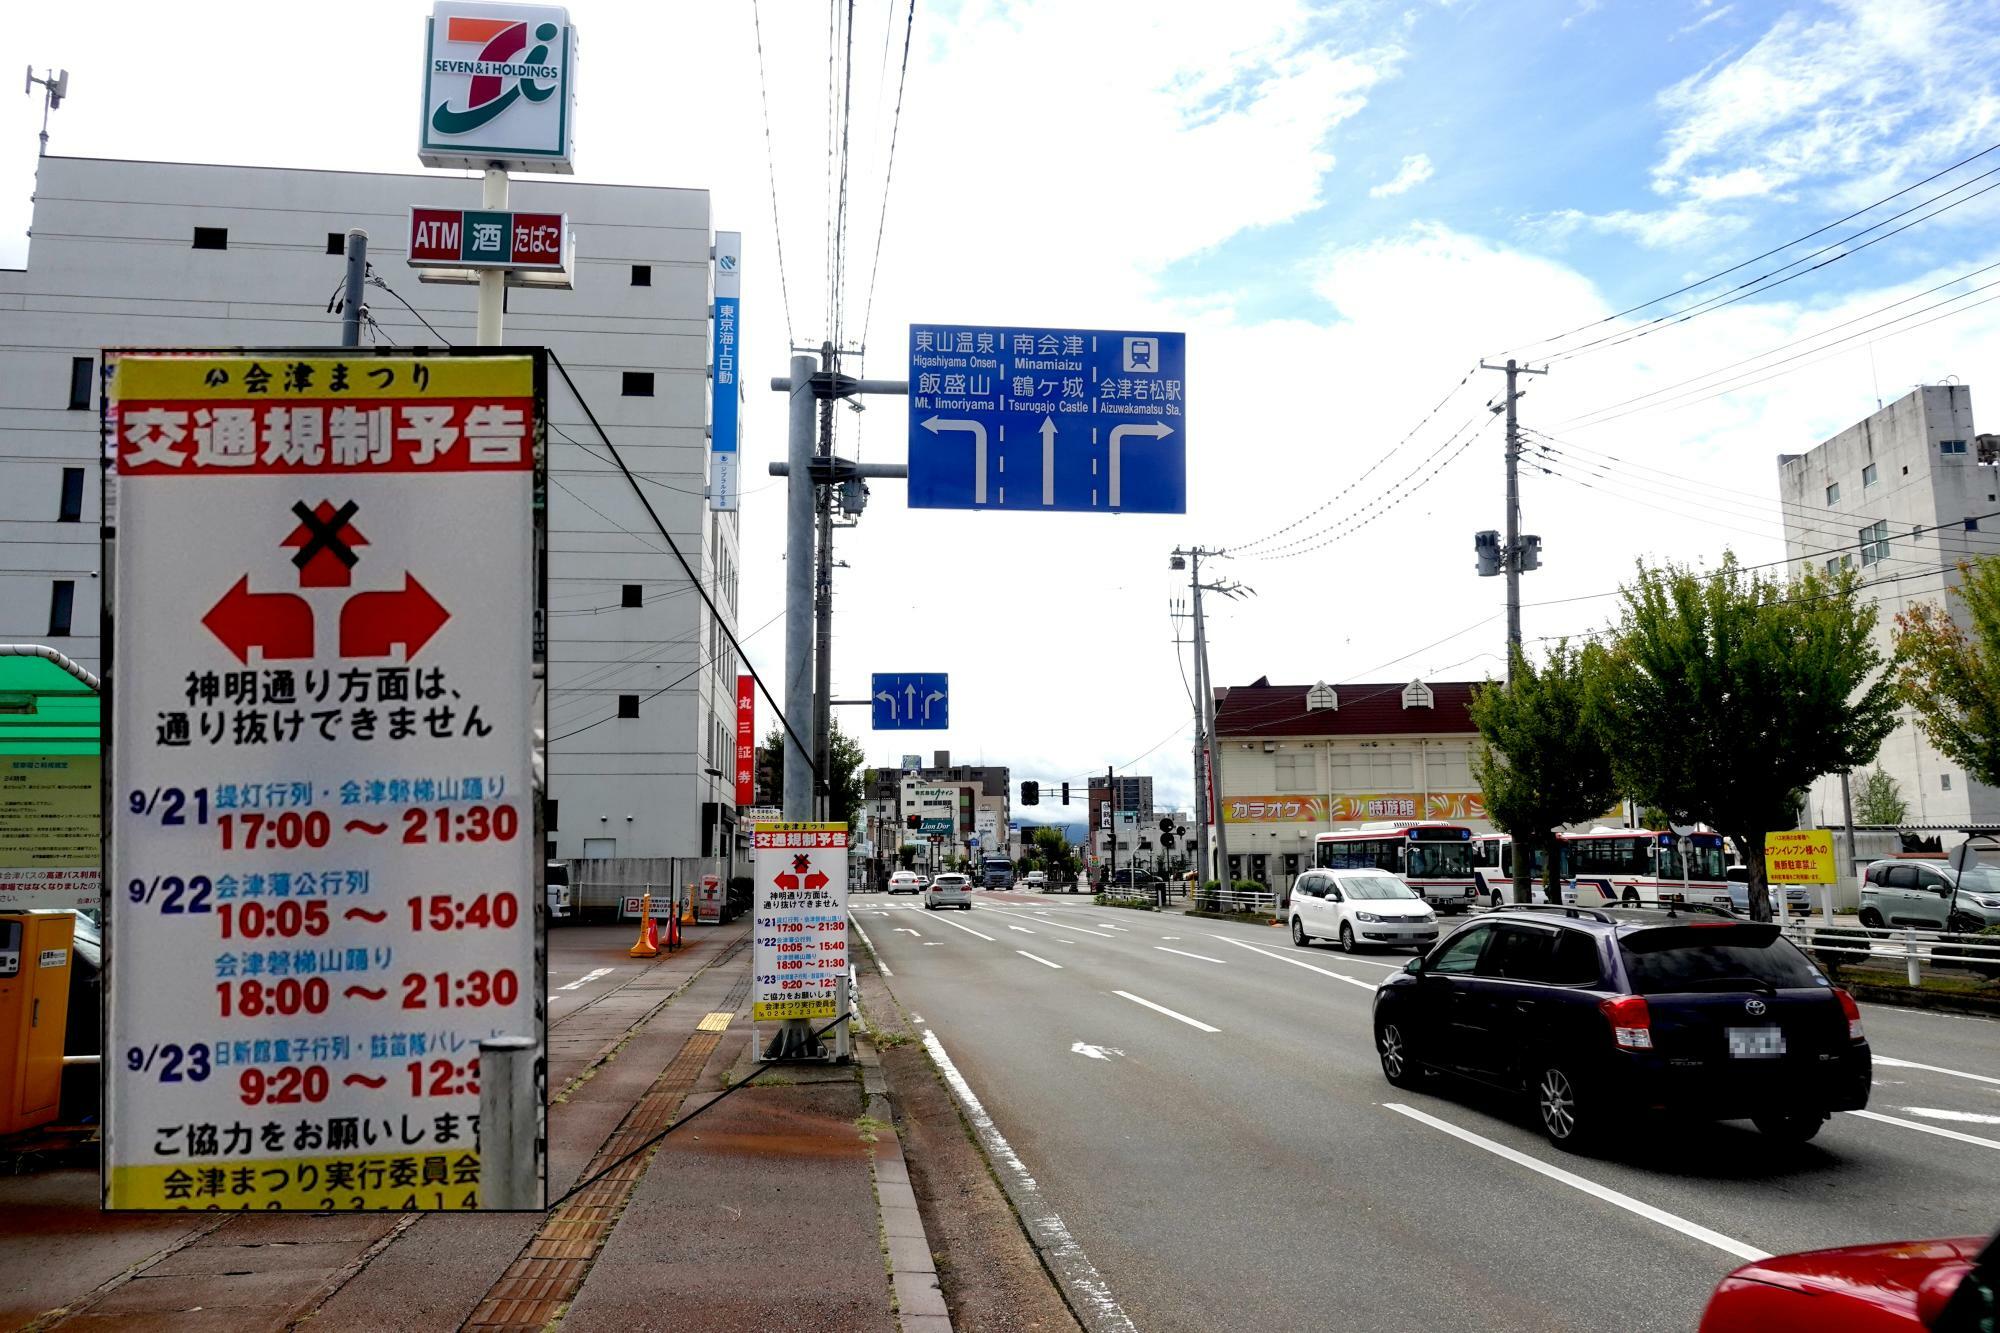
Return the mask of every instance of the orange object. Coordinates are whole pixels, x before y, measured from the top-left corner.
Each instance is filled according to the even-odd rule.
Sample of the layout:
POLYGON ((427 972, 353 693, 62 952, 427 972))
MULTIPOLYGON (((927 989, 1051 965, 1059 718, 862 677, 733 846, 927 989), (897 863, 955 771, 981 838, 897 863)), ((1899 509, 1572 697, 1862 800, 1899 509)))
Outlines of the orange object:
POLYGON ((68 912, 34 911, 0 916, 0 1034, 6 1044, 0 1048, 0 1134, 12 1134, 52 1121, 58 1116, 71 971, 74 967, 73 936, 74 917, 68 912))
POLYGON ((641 920, 639 937, 628 953, 631 958, 655 958, 660 951, 657 935, 657 927, 651 911, 651 894, 641 896, 641 920))

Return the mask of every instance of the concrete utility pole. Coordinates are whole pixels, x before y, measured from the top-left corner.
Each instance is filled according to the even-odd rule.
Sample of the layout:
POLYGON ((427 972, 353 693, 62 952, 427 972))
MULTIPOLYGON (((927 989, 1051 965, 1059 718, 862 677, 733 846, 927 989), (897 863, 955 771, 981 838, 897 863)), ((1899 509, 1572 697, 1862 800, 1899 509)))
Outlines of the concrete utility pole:
POLYGON ((1199 562, 1202 557, 1221 553, 1197 547, 1184 550, 1177 547, 1172 554, 1176 562, 1185 560, 1191 568, 1199 728, 1206 741, 1208 787, 1197 792, 1197 799, 1212 807, 1203 809, 1201 820, 1201 854, 1206 872, 1208 816, 1213 815, 1217 862, 1216 877, 1220 889, 1233 890, 1235 877, 1230 874, 1226 827, 1222 815, 1220 745, 1215 733, 1214 694, 1208 660, 1202 592, 1212 591, 1233 599, 1255 594, 1253 589, 1228 581, 1205 585, 1201 580, 1199 562))
MULTIPOLYGON (((831 818, 831 777, 830 730, 831 724, 832 512, 835 489, 831 481, 820 482, 820 473, 830 468, 833 452, 833 397, 819 399, 819 443, 814 459, 814 493, 816 516, 815 597, 815 674, 813 728, 815 767, 820 777, 820 790, 816 793, 815 814, 820 820, 831 818)), ((835 368, 835 350, 829 341, 821 347, 821 372, 831 375, 835 368)))
MULTIPOLYGON (((1506 578, 1508 653, 1508 680, 1512 680, 1512 660, 1522 641, 1520 614, 1520 575, 1524 568, 1538 567, 1538 557, 1531 557, 1524 551, 1520 527, 1518 468, 1521 449, 1516 405, 1523 392, 1517 389, 1517 377, 1522 374, 1546 374, 1548 369, 1533 369, 1521 366, 1511 357, 1502 367, 1481 362, 1481 368, 1504 371, 1506 378, 1504 405, 1506 433, 1505 446, 1505 484, 1506 496, 1505 545, 1501 554, 1506 578)), ((1540 539, 1530 539, 1538 548, 1540 539)))
POLYGON ((356 228, 346 232, 344 251, 346 266, 343 302, 341 347, 359 347, 364 307, 367 231, 356 228))
MULTIPOLYGON (((1207 684, 1202 640, 1197 618, 1195 646, 1193 707, 1196 732, 1195 736, 1193 770, 1197 816, 1196 892, 1211 875, 1209 819, 1215 813, 1210 800, 1211 787, 1208 777, 1209 734, 1207 702, 1211 696, 1207 684)), ((1193 607, 1198 607, 1200 599, 1200 547, 1186 553, 1177 548, 1173 554, 1172 568, 1190 568, 1193 607)))

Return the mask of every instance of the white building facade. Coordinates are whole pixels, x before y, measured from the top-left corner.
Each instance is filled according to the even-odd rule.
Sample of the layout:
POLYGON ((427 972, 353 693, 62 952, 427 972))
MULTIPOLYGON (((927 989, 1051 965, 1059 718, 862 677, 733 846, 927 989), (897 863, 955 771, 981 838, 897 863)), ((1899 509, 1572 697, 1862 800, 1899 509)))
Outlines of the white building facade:
MULTIPOLYGON (((1975 434, 1970 386, 1948 384, 1922 386, 1803 454, 1778 457, 1787 556, 1792 570, 1858 567, 1878 614, 1874 640, 1886 658, 1893 649, 1895 617, 1917 602, 1949 605, 1963 627, 1970 623, 1946 592, 1959 582, 1959 562, 2000 551, 2000 476, 2000 441, 1975 434)), ((1895 780, 1908 807, 1907 823, 2000 822, 2000 791, 1970 779, 1957 764, 1938 753, 1905 709, 1901 723, 1880 748, 1877 764, 1895 780)), ((1844 822, 1839 778, 1816 781, 1808 795, 1808 819, 1834 827, 1844 822)))
MULTIPOLYGON (((706 190, 578 184, 539 175, 513 181, 513 208, 568 213, 577 242, 574 291, 510 289, 504 336, 509 346, 547 345, 563 362, 721 613, 711 614, 557 373, 549 377, 549 855, 700 858, 732 846, 735 658, 721 629, 736 623, 740 561, 736 514, 709 512, 707 502, 712 219, 706 190)), ((370 286, 363 346, 472 344, 475 288, 421 283, 404 261, 411 206, 479 207, 481 181, 452 175, 376 174, 50 157, 40 161, 28 264, 0 276, 0 540, 0 641, 49 643, 94 669, 99 663, 98 351, 106 347, 336 346, 340 317, 327 309, 343 278, 342 236, 352 226, 368 231, 370 266, 388 288, 370 286)))

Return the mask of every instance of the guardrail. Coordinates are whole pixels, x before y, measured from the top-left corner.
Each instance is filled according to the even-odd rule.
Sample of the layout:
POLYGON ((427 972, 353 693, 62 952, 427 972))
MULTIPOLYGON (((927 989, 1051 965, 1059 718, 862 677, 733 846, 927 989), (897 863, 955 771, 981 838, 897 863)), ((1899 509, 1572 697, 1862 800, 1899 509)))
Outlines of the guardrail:
POLYGON ((1920 985, 1923 966, 1969 971, 2000 979, 2000 937, 1899 927, 1870 928, 1858 925, 1830 925, 1814 920, 1785 925, 1783 933, 1801 948, 1842 964, 1858 964, 1875 960, 1903 964, 1908 985, 1920 985))
POLYGON ((1270 889, 1246 890, 1233 888, 1195 888, 1188 898, 1190 906, 1201 910, 1276 913, 1277 897, 1270 889))

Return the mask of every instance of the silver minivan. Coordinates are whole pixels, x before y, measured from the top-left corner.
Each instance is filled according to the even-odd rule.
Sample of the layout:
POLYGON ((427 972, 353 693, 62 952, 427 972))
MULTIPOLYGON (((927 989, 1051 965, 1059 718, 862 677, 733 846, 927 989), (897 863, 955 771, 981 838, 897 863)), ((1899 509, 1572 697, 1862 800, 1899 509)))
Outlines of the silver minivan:
POLYGON ((2000 923, 2000 868, 1975 863, 1959 873, 1944 861, 1893 859, 1877 861, 1867 866, 1861 888, 1860 921, 1865 927, 1904 926, 1924 929, 1974 932, 2000 923))

